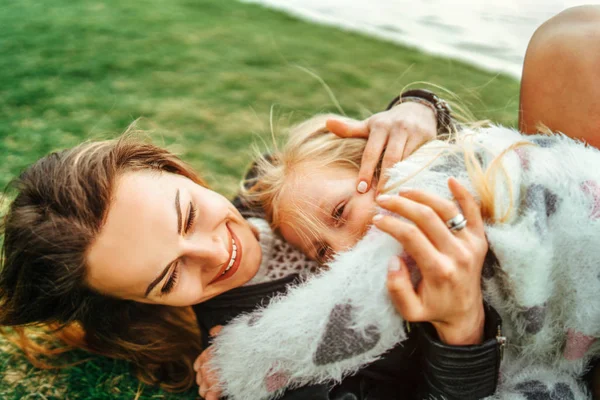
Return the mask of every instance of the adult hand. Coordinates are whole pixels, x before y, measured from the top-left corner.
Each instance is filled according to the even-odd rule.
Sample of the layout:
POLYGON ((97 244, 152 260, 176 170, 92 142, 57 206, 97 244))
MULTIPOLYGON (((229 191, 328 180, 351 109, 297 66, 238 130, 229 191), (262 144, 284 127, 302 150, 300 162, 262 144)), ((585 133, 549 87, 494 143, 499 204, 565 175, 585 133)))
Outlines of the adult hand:
MULTIPOLYGON (((221 391, 219 385, 219 380, 214 371, 208 370, 208 364, 212 357, 212 346, 210 346, 200 354, 194 362, 193 367, 196 372, 196 382, 199 387, 199 395, 206 400, 218 400, 221 396, 221 391)), ((214 327, 210 330, 210 336, 216 336, 221 330, 223 326, 219 325, 214 327)))
MULTIPOLYGON (((406 102, 393 107, 390 110, 378 113, 362 121, 354 121, 342 119, 329 119, 326 125, 328 130, 341 137, 349 138, 350 137, 367 138, 367 144, 363 155, 357 183, 357 192, 366 193, 370 188, 377 165, 383 154, 382 166, 381 170, 384 171, 413 152, 422 144, 436 137, 437 131, 437 121, 433 110, 425 105, 415 102, 406 102)), ((378 190, 382 189, 386 183, 381 178, 378 184, 378 190)))
POLYGON ((407 263, 400 257, 393 257, 390 261, 387 285, 392 300, 398 312, 409 322, 427 321, 433 323, 442 342, 452 345, 478 344, 482 341, 485 316, 480 281, 483 264, 488 247, 479 206, 469 192, 452 177, 447 184, 458 202, 467 221, 465 229, 453 232, 448 229, 445 222, 461 212, 454 202, 423 191, 407 191, 398 196, 382 195, 377 200, 382 207, 407 219, 413 223, 391 216, 374 216, 375 225, 395 238, 402 244, 406 254, 413 258, 423 277, 416 288, 412 284, 407 263))

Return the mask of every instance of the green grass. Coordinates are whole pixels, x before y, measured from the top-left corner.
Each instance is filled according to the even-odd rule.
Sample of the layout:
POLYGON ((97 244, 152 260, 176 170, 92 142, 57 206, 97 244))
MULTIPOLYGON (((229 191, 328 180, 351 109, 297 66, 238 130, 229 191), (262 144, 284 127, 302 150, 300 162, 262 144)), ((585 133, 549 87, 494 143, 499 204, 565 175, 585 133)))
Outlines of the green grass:
MULTIPOLYGON (((337 111, 322 84, 302 69, 313 71, 329 85, 348 116, 363 117, 379 110, 408 83, 423 81, 438 84, 457 94, 478 118, 514 125, 517 117, 518 83, 512 78, 483 71, 464 64, 332 28, 313 25, 261 7, 222 0, 139 0, 133 1, 21 0, 4 2, 0 18, 0 188, 32 161, 53 150, 69 147, 87 139, 114 137, 136 118, 143 117, 143 126, 155 128, 154 140, 174 150, 201 172, 215 189, 231 196, 243 171, 251 157, 251 143, 269 139, 269 113, 273 109, 275 131, 318 112, 337 111)), ((195 399, 195 389, 182 396, 173 396, 151 387, 140 387, 124 363, 96 357, 91 361, 57 373, 35 370, 8 344, 0 341, 0 399, 132 399, 141 389, 141 399, 195 399)))

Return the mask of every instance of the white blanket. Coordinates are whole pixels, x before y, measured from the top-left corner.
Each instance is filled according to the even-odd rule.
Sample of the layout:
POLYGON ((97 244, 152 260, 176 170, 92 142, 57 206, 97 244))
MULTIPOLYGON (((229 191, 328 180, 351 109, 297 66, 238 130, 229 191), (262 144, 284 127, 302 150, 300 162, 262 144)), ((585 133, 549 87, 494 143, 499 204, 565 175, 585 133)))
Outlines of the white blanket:
MULTIPOLYGON (((500 217, 512 204, 512 210, 505 222, 486 223, 486 231, 493 255, 484 269, 482 285, 486 300, 500 313, 508 342, 502 367, 499 387, 494 399, 588 399, 589 395, 578 380, 591 356, 600 354, 600 312, 600 152, 564 136, 524 136, 503 126, 463 132, 470 136, 479 162, 484 169, 503 150, 518 142, 527 141, 532 144, 509 151, 502 159, 505 174, 496 174, 496 217, 500 217)), ((389 258, 402 253, 401 244, 373 227, 354 248, 337 256, 328 270, 291 289, 286 296, 273 300, 268 307, 240 317, 223 329, 214 344, 214 357, 211 364, 221 378, 223 391, 231 400, 276 398, 287 388, 322 382, 338 381, 374 360, 406 338, 403 321, 390 302, 385 285, 389 258)), ((443 152, 449 145, 436 141, 423 146, 416 154, 389 169, 390 184, 405 182, 398 188, 419 188, 450 198, 446 180, 453 175, 473 192, 462 154, 443 152)))

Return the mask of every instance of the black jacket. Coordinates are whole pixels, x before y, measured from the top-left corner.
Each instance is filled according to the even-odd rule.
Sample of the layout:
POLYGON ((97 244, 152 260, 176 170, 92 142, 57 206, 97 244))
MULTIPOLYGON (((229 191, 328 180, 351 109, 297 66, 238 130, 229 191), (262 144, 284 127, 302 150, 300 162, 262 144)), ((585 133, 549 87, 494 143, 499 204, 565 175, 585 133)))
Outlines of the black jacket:
MULTIPOLYGON (((488 309, 486 317, 486 339, 483 345, 462 347, 446 346, 438 341, 433 327, 428 324, 413 325, 407 340, 388 352, 379 360, 362 369, 355 375, 344 379, 339 385, 313 385, 286 392, 282 399, 287 400, 396 400, 437 399, 460 400, 479 399, 493 394, 496 387, 500 357, 496 334, 500 321, 495 311, 488 309)), ((225 325, 232 319, 242 313, 249 312, 261 305, 266 305, 272 296, 285 290, 287 285, 293 282, 296 276, 290 276, 279 280, 251 286, 237 288, 193 307, 202 333, 204 346, 208 346, 210 342, 207 332, 215 325, 225 325)))

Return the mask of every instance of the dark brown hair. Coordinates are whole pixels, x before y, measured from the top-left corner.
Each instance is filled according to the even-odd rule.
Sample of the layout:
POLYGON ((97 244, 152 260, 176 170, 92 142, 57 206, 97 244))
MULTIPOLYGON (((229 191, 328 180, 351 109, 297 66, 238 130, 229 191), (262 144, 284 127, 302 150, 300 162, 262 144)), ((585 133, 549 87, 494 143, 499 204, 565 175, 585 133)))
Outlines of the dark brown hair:
POLYGON ((37 365, 42 365, 40 357, 60 352, 41 346, 24 336, 24 327, 32 325, 50 327, 50 337, 61 339, 68 347, 82 348, 95 353, 132 362, 139 378, 146 383, 159 384, 169 390, 185 390, 195 382, 192 364, 201 351, 200 334, 191 308, 144 304, 110 297, 95 292, 86 285, 86 253, 103 225, 111 200, 116 179, 125 172, 146 169, 180 174, 201 185, 205 185, 192 169, 170 152, 125 134, 121 139, 88 143, 44 157, 29 167, 8 186, 16 192, 16 196, 10 205, 0 227, 4 235, 2 250, 0 278, 0 326, 16 327, 18 342, 30 359, 37 365))

